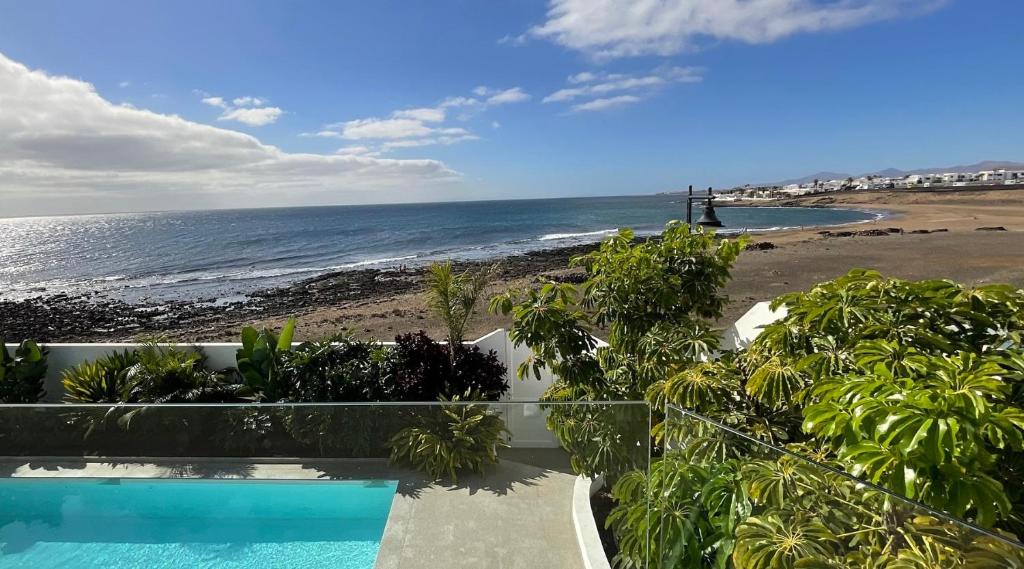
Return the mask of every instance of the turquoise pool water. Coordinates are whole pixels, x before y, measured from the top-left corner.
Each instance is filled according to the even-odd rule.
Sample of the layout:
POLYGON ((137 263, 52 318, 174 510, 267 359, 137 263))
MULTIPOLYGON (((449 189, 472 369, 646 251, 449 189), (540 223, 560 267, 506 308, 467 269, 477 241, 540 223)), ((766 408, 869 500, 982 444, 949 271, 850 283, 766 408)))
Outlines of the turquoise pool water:
POLYGON ((257 569, 271 567, 373 569, 397 481, 294 481, 103 479, 0 479, 0 568, 161 568, 204 567, 257 569))

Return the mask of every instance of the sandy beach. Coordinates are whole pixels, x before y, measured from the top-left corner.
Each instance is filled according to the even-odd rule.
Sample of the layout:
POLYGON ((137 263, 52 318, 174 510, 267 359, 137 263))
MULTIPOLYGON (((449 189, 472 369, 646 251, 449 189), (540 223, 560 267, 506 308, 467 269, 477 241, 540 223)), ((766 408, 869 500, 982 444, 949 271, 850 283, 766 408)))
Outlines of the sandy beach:
MULTIPOLYGON (((757 205, 865 208, 888 212, 882 220, 836 228, 807 228, 756 234, 751 240, 770 243, 772 248, 746 251, 740 256, 727 289, 731 302, 719 324, 725 325, 735 320, 753 304, 839 276, 853 268, 871 268, 892 276, 911 279, 946 278, 972 284, 1005 283, 1024 287, 1024 190, 988 190, 939 192, 875 191, 821 195, 757 205)), ((18 303, 0 303, 0 326, 9 341, 22 335, 48 341, 123 340, 155 334, 182 341, 235 341, 242 325, 279 326, 290 314, 300 317, 299 339, 314 339, 345 330, 360 337, 388 339, 399 333, 422 330, 440 338, 442 329, 424 308, 422 268, 403 271, 349 271, 322 276, 288 287, 268 291, 257 301, 224 307, 179 303, 166 305, 138 306, 90 302, 89 298, 54 298, 18 303)), ((564 278, 574 271, 566 268, 568 259, 593 247, 584 245, 503 259, 501 276, 490 288, 487 296, 510 287, 528 286, 540 277, 564 278)), ((482 311, 471 321, 468 337, 477 337, 510 322, 482 311)))

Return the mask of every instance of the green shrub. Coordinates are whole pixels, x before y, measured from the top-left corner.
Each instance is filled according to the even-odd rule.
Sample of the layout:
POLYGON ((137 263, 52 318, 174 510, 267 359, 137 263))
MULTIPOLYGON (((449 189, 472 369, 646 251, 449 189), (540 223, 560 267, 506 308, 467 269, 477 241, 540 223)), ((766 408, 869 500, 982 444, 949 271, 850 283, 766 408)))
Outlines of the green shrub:
POLYGON ((136 352, 126 350, 122 352, 113 352, 92 362, 84 362, 61 372, 66 401, 73 403, 115 403, 128 401, 131 384, 128 379, 128 372, 139 360, 136 352))
MULTIPOLYGON (((583 267, 587 277, 581 286, 547 281, 537 289, 511 290, 492 299, 491 310, 514 318, 508 336, 515 346, 527 345, 533 353, 516 371, 520 379, 548 368, 556 379, 543 398, 553 402, 641 400, 652 385, 689 367, 718 347, 718 337, 712 332, 710 319, 718 317, 728 298, 721 292, 745 240, 717 240, 713 232, 671 221, 659 237, 636 242, 634 233, 627 229, 604 241, 596 251, 573 259, 570 265, 583 267), (596 327, 607 330, 608 345, 598 347, 592 333, 596 327)), ((620 435, 625 423, 598 407, 551 406, 548 424, 568 451, 578 472, 589 475, 618 473, 634 462, 620 435)))
POLYGON ((224 376, 205 367, 206 357, 199 348, 183 349, 150 341, 136 351, 137 361, 125 371, 127 386, 125 402, 152 403, 202 403, 225 402, 237 400, 237 387, 231 384, 224 376))
POLYGON ((389 400, 389 391, 394 388, 385 381, 383 369, 390 350, 373 342, 364 342, 345 337, 339 337, 328 340, 304 343, 291 352, 284 353, 278 370, 284 382, 290 386, 289 400, 307 402, 361 402, 389 400))
MULTIPOLYGON (((652 404, 673 403, 697 411, 758 438, 867 479, 896 493, 981 525, 1021 536, 1024 505, 1024 400, 1020 398, 1024 372, 1024 292, 1000 285, 971 288, 947 281, 907 281, 885 278, 873 271, 856 270, 843 277, 775 300, 775 307, 785 305, 789 314, 766 328, 748 350, 687 368, 652 385, 647 394, 652 404)), ((684 482, 689 468, 717 469, 728 464, 733 469, 707 478, 711 484, 737 483, 752 499, 747 509, 729 514, 706 509, 715 499, 697 501, 695 518, 713 522, 709 531, 690 526, 682 537, 707 556, 727 560, 732 566, 760 568, 773 558, 780 567, 825 566, 825 559, 840 559, 850 567, 1016 567, 1024 565, 1020 552, 923 515, 877 492, 792 458, 766 461, 736 451, 745 444, 710 434, 701 439, 691 426, 673 434, 687 439, 685 459, 671 462, 678 475, 673 485, 652 494, 653 504, 672 511, 673 496, 691 501, 695 490, 684 482), (733 536, 727 541, 702 539, 703 534, 733 536)), ((623 522, 614 529, 626 543, 640 528, 623 522)), ((653 534, 672 531, 668 517, 654 519, 653 534)), ((615 518, 625 520, 635 505, 621 500, 615 518)), ((659 567, 689 567, 676 558, 659 567)))
POLYGON ((447 332, 447 343, 454 349, 449 353, 453 362, 457 351, 461 348, 467 323, 486 287, 498 272, 498 266, 494 265, 475 271, 455 272, 452 262, 449 260, 442 263, 434 263, 429 266, 426 282, 427 292, 427 306, 445 325, 447 332))
POLYGON ((47 368, 47 351, 32 340, 25 340, 15 349, 13 355, 7 350, 4 340, 0 337, 0 403, 37 403, 45 394, 43 384, 47 368))
POLYGON ((251 327, 243 327, 241 335, 242 347, 236 352, 236 363, 238 372, 242 378, 246 394, 262 401, 279 401, 287 399, 291 392, 292 385, 281 373, 280 369, 283 356, 290 351, 296 325, 296 318, 289 318, 279 335, 268 329, 258 331, 251 327))
MULTIPOLYGON (((701 361, 719 346, 707 319, 719 317, 726 298, 721 291, 742 244, 671 222, 660 239, 636 243, 628 230, 604 242, 596 252, 573 261, 587 271, 581 287, 551 282, 535 290, 511 291, 492 300, 491 309, 514 317, 510 340, 530 347, 534 356, 517 370, 521 377, 548 368, 557 380, 544 397, 554 401, 648 399, 656 410, 669 403, 691 409, 769 443, 791 448, 977 524, 1024 536, 1024 291, 1005 286, 965 287, 949 281, 907 282, 862 270, 775 301, 788 307, 788 316, 767 327, 748 350, 701 361), (598 326, 607 330, 609 346, 597 347, 589 332, 598 326)), ((615 495, 619 502, 610 519, 620 545, 619 567, 643 567, 647 535, 669 537, 651 567, 1023 567, 1020 557, 987 543, 957 543, 950 526, 895 514, 882 494, 847 488, 848 496, 874 501, 863 506, 876 518, 842 519, 843 510, 804 501, 798 491, 779 502, 732 500, 729 495, 757 494, 757 487, 813 475, 784 464, 736 454, 735 444, 709 434, 684 461, 654 467, 651 496, 641 491, 640 473, 626 473, 615 495), (654 509, 683 512, 675 516, 646 516, 648 503, 654 509)), ((616 426, 585 410, 554 407, 548 421, 580 473, 611 472, 616 440, 616 426)), ((659 445, 666 437, 665 426, 657 418, 652 434, 659 445)))
POLYGON ((439 398, 448 399, 470 392, 484 400, 498 400, 510 388, 505 378, 507 370, 493 351, 485 353, 475 346, 457 349, 453 361, 449 345, 436 342, 421 332, 396 336, 396 344, 388 355, 385 371, 389 388, 388 399, 394 401, 433 401, 439 398))
MULTIPOLYGON (((391 450, 391 461, 396 464, 404 464, 420 470, 435 480, 446 477, 457 483, 457 473, 466 470, 482 473, 486 465, 498 463, 498 447, 507 447, 506 435, 510 434, 498 412, 491 410, 487 404, 459 404, 457 398, 453 403, 416 411, 414 424, 399 431, 388 443, 391 450)), ((473 394, 467 394, 466 399, 474 399, 473 394)))

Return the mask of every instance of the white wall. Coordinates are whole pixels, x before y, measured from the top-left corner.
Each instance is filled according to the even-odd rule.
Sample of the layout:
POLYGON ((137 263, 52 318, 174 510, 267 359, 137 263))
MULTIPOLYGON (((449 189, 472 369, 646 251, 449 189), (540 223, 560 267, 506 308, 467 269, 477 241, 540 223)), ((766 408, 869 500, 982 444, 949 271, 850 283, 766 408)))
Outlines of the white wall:
POLYGON ((770 307, 770 302, 758 302, 753 306, 731 326, 724 331, 721 346, 723 350, 746 349, 755 338, 760 334, 764 327, 786 316, 787 312, 786 306, 782 306, 774 312, 770 307))
MULTIPOLYGON (((502 400, 509 402, 537 402, 554 380, 550 370, 542 370, 539 380, 531 374, 522 380, 515 375, 519 365, 531 357, 532 351, 526 346, 513 347, 506 329, 498 329, 465 345, 477 345, 483 351, 495 351, 499 359, 508 369, 507 378, 510 388, 502 400)), ((113 351, 132 350, 140 344, 119 343, 54 343, 44 345, 49 350, 47 375, 44 384, 46 392, 45 402, 59 402, 63 399, 62 371, 80 363, 97 359, 113 351)), ((506 421, 513 434, 513 446, 530 447, 558 447, 557 442, 545 426, 545 412, 538 404, 506 407, 506 421)), ((785 307, 772 312, 767 301, 756 304, 734 324, 725 330, 722 345, 723 349, 745 348, 759 335, 764 326, 787 315, 785 307)), ((236 351, 241 347, 241 343, 206 343, 197 345, 206 353, 208 367, 216 370, 234 367, 236 351)), ((601 340, 597 340, 598 346, 608 345, 601 340)), ((17 345, 7 344, 8 349, 13 350, 17 345)), ((384 342, 385 346, 394 342, 384 342)))
MULTIPOLYGON (((530 349, 524 346, 513 348, 505 329, 497 329, 489 334, 464 344, 477 346, 484 352, 494 350, 498 358, 508 369, 507 378, 510 388, 502 400, 510 402, 536 402, 553 381, 553 375, 545 370, 540 381, 532 377, 523 380, 517 379, 516 370, 520 363, 531 355, 530 349)), ((133 343, 51 343, 42 345, 48 349, 48 369, 44 384, 46 395, 43 402, 61 402, 64 394, 60 375, 64 370, 84 362, 95 360, 112 352, 136 349, 141 344, 133 343)), ((510 406, 506 408, 507 423, 513 434, 513 447, 558 447, 554 437, 545 427, 544 413, 538 405, 510 406)), ((193 345, 202 349, 207 358, 207 367, 216 370, 234 367, 236 363, 236 351, 241 347, 241 343, 204 343, 193 345)), ((13 352, 16 344, 7 344, 8 349, 13 352)), ((381 342, 385 345, 393 345, 393 342, 381 342)), ((191 347, 183 344, 179 347, 191 347)))

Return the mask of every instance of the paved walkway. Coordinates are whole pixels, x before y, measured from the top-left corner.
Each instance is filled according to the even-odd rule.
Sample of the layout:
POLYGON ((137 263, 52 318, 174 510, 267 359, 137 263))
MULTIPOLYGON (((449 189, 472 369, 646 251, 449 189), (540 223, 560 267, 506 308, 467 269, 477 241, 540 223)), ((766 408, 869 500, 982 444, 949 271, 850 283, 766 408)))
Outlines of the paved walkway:
POLYGON ((509 450, 500 464, 483 475, 464 474, 457 484, 431 482, 417 472, 389 467, 385 460, 323 460, 314 462, 288 463, 218 461, 121 463, 50 461, 0 462, 0 476, 167 478, 178 477, 284 479, 397 479, 399 485, 385 530, 376 569, 519 569, 583 569, 571 516, 572 494, 575 477, 566 467, 564 457, 557 452, 509 450))

